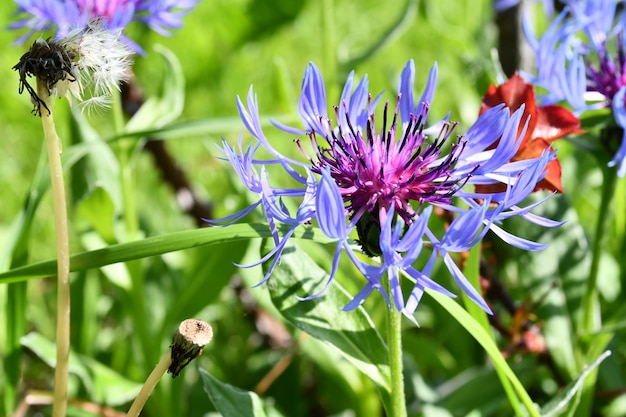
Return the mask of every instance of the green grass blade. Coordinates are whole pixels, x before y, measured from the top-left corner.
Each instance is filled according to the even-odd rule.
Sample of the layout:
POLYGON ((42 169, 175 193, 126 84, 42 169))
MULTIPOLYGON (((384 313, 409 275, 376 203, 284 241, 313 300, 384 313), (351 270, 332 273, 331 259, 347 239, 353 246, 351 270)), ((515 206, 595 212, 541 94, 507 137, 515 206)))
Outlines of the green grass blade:
MULTIPOLYGON (((469 251, 469 255, 464 268, 464 275, 477 291, 480 291, 480 275, 479 271, 480 265, 480 261, 482 250, 481 245, 476 245, 469 251)), ((467 311, 482 327, 485 331, 495 342, 486 313, 464 293, 462 295, 463 302, 467 311)), ((516 416, 524 416, 519 400, 515 394, 510 382, 500 367, 495 366, 495 369, 512 408, 516 416)))
MULTIPOLYGON (((6 336, 1 351, 6 352, 6 356, 3 360, 4 376, 4 400, 2 404, 4 408, 4 415, 10 415, 14 410, 16 395, 19 391, 20 369, 22 349, 19 339, 24 336, 27 325, 27 282, 20 282, 8 285, 6 290, 5 319, 6 336)), ((46 153, 42 151, 32 184, 22 209, 13 222, 5 244, 0 251, 0 268, 9 267, 13 268, 26 265, 29 255, 29 243, 34 215, 44 193, 48 179, 46 164, 46 153)))
MULTIPOLYGON (((163 235, 150 237, 136 241, 113 245, 100 249, 75 254, 71 258, 71 271, 79 271, 163 254, 176 251, 207 245, 212 245, 246 239, 271 237, 271 232, 268 226, 263 224, 236 224, 225 228, 207 228, 187 230, 163 235)), ((0 284, 22 281, 56 275, 56 260, 50 260, 12 269, 0 274, 0 284)), ((319 230, 312 228, 301 228, 293 234, 295 238, 313 239, 322 243, 327 243, 332 240, 327 238, 319 230)), ((224 262, 230 262, 226 258, 224 262)))
POLYGON ((521 401, 525 406, 530 416, 539 417, 539 412, 523 386, 502 355, 490 336, 481 325, 471 315, 452 299, 444 295, 428 290, 428 294, 439 304, 460 324, 467 330, 484 349, 491 359, 495 367, 507 376, 521 401))

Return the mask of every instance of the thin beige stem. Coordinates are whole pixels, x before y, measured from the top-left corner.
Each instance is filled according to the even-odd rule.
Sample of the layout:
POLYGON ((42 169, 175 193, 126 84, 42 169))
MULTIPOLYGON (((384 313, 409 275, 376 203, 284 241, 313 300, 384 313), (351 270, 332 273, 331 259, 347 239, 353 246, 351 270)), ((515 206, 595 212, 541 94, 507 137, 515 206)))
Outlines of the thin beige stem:
POLYGON ((53 417, 65 417, 67 408, 69 363, 70 339, 70 294, 69 273, 70 269, 69 254, 69 235, 65 187, 61 159, 61 143, 56 131, 51 109, 50 95, 45 81, 37 80, 38 97, 45 105, 40 104, 41 118, 46 142, 50 168, 51 187, 53 199, 57 254, 57 274, 58 278, 57 291, 57 320, 56 343, 57 357, 55 371, 53 411, 53 417))
POLYGON ((145 382, 140 392, 131 406, 127 414, 127 417, 138 417, 148 398, 162 377, 168 369, 172 362, 171 349, 168 349, 167 353, 163 357, 149 376, 145 382))

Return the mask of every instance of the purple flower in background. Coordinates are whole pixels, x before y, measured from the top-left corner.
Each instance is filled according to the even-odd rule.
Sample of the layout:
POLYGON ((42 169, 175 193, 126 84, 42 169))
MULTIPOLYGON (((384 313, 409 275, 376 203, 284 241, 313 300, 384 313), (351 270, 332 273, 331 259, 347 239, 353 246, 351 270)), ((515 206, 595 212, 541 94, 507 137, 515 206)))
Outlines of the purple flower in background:
MULTIPOLYGON (((621 10, 618 14, 617 3, 613 0, 568 0, 564 10, 559 14, 540 38, 536 37, 527 20, 524 21, 524 28, 527 38, 537 57, 537 76, 526 76, 534 83, 546 89, 547 93, 538 97, 545 105, 565 101, 579 114, 588 110, 600 108, 611 109, 614 120, 622 129, 626 128, 626 115, 623 96, 626 92, 626 58, 624 28, 626 16, 621 10)), ((617 166, 617 172, 620 177, 626 176, 626 134, 618 145, 610 143, 606 144, 614 155, 608 166, 617 166)))
MULTIPOLYGON (((182 26, 182 17, 191 11, 200 0, 15 0, 18 6, 16 13, 17 21, 9 25, 9 29, 28 29, 27 33, 17 39, 17 43, 22 43, 26 41, 34 34, 42 31, 55 30, 55 40, 63 39, 74 30, 87 28, 93 20, 101 20, 107 29, 121 31, 132 21, 139 21, 144 23, 153 30, 163 35, 169 35, 169 30, 178 28, 182 26)), ((142 52, 140 47, 125 37, 125 42, 137 52, 142 52)))
POLYGON ((304 156, 304 161, 289 158, 274 148, 261 128, 256 98, 251 88, 247 100, 247 106, 238 98, 238 109, 247 130, 252 134, 255 143, 244 150, 241 137, 238 151, 223 140, 223 151, 245 186, 260 197, 252 206, 219 221, 229 223, 239 220, 261 204, 272 231, 276 248, 252 266, 274 259, 261 283, 266 281, 279 261, 283 248, 295 229, 316 220, 323 234, 338 240, 327 286, 334 279, 341 253, 345 252, 366 280, 364 288, 344 309, 349 310, 357 307, 375 290, 381 293, 391 307, 410 315, 414 312, 425 288, 451 296, 454 295, 430 278, 435 260, 440 257, 460 287, 485 311, 490 312, 489 307, 452 261, 451 253, 466 251, 478 242, 490 229, 510 244, 526 250, 539 250, 545 246, 512 235, 498 226, 505 218, 517 216, 546 227, 554 227, 560 224, 529 213, 542 202, 526 207, 518 206, 544 176, 547 163, 555 157, 550 149, 539 158, 511 163, 524 135, 526 121, 522 121, 523 107, 511 115, 509 109, 499 105, 484 113, 463 136, 453 135, 457 123, 444 120, 429 128, 426 122, 437 79, 437 65, 433 66, 423 94, 416 104, 413 97, 414 63, 410 60, 403 70, 395 108, 386 101, 377 124, 374 111, 380 96, 372 101, 366 75, 353 89, 354 73, 349 74, 339 105, 334 107, 336 123, 328 118, 324 82, 316 66, 310 63, 305 72, 299 106, 304 130, 275 123, 282 130, 308 137, 308 146, 297 139, 296 145, 304 156), (453 213, 457 217, 442 237, 429 224, 433 205, 453 213), (294 184, 290 189, 270 183, 270 170, 284 171, 294 184), (506 192, 476 193, 471 185, 505 183, 506 192), (381 260, 379 264, 366 262, 363 256, 357 256, 349 244, 350 234, 354 234, 364 254, 381 260), (421 271, 413 265, 423 249, 431 252, 426 265, 421 271), (406 275, 415 285, 406 299, 400 285, 402 275, 406 275), (279 236, 277 223, 289 225, 288 233, 279 236), (293 215, 286 201, 292 198, 298 207, 293 215), (390 281, 390 293, 386 292, 382 283, 385 276, 390 281))

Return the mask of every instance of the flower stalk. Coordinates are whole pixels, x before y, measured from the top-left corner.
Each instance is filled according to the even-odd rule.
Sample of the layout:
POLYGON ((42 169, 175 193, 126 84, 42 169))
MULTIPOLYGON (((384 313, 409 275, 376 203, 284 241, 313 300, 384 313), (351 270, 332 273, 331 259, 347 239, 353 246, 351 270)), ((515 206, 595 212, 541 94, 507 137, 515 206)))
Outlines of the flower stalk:
MULTIPOLYGON (((590 339, 590 335, 601 328, 602 322, 598 307, 598 290, 597 285, 601 256, 605 250, 604 245, 607 232, 611 209, 617 181, 617 176, 614 168, 604 166, 602 170, 603 178, 600 205, 597 215, 592 250, 590 271, 582 301, 581 314, 578 329, 579 337, 589 342, 584 345, 583 352, 579 351, 579 361, 578 366, 580 370, 584 369, 593 357, 596 348, 599 341, 594 338, 590 339)), ((577 413, 580 416, 589 415, 592 409, 594 390, 597 379, 597 370, 593 370, 587 377, 584 384, 577 413)))
MULTIPOLYGON (((122 198, 122 207, 125 230, 124 240, 129 242, 141 238, 140 231, 139 218, 135 185, 135 179, 133 155, 136 144, 132 139, 123 139, 113 144, 119 166, 119 179, 122 198)), ((132 287, 131 294, 134 306, 133 317, 136 327, 143 360, 148 364, 153 363, 157 359, 152 348, 152 339, 148 331, 145 297, 145 285, 141 259, 125 263, 131 280, 132 287)), ((116 133, 121 133, 124 129, 124 114, 122 106, 122 100, 120 92, 116 91, 111 97, 112 122, 116 133)))
POLYGON ((391 409, 389 412, 389 417, 406 417, 407 415, 405 394, 404 389, 403 366, 402 359, 403 355, 402 344, 401 323, 402 315, 397 308, 393 307, 388 311, 387 323, 389 356, 389 360, 391 380, 391 409))
POLYGON ((200 355, 207 344, 211 341, 213 334, 211 326, 205 322, 195 319, 187 319, 182 322, 172 338, 172 343, 166 354, 162 358, 146 380, 140 392, 131 406, 126 417, 137 417, 141 412, 148 398, 151 394, 163 375, 167 372, 171 373, 173 378, 177 377, 183 368, 200 355))
POLYGON ((51 108, 49 88, 45 80, 37 78, 37 93, 40 100, 39 112, 41 117, 49 160, 54 212, 54 219, 56 238, 57 262, 57 318, 56 339, 57 355, 56 359, 53 410, 53 417, 65 417, 67 408, 67 390, 69 370, 70 335, 70 285, 69 278, 70 268, 69 239, 66 194, 61 159, 62 148, 61 143, 56 131, 51 108), (41 107, 47 108, 42 111, 41 107))
POLYGON ((128 67, 132 61, 130 50, 119 41, 120 34, 107 31, 98 21, 94 21, 86 30, 73 32, 68 38, 58 42, 38 38, 13 68, 19 73, 19 93, 27 91, 34 105, 33 113, 41 117, 49 161, 54 213, 57 255, 57 352, 54 389, 53 417, 65 417, 67 408, 70 342, 70 267, 68 214, 61 158, 62 149, 60 140, 56 132, 52 111, 51 95, 63 97, 69 93, 79 100, 83 97, 83 91, 87 86, 93 93, 91 98, 82 101, 81 105, 89 104, 102 105, 108 103, 108 97, 121 80, 128 74, 128 67), (37 78, 35 87, 31 86, 29 77, 37 78))
POLYGON ((138 417, 148 398, 162 377, 170 366, 172 362, 171 349, 168 349, 167 353, 162 358, 146 380, 140 392, 131 406, 127 414, 127 417, 138 417))
POLYGON ((581 335, 586 335, 600 328, 600 319, 596 313, 596 306, 598 299, 597 283, 600 261, 603 251, 603 244, 607 229, 608 221, 611 217, 610 212, 617 179, 613 168, 605 167, 602 169, 603 177, 600 205, 597 215, 594 236, 594 240, 592 246, 592 257, 589 277, 586 282, 586 289, 583 297, 581 314, 582 313, 579 329, 581 335))

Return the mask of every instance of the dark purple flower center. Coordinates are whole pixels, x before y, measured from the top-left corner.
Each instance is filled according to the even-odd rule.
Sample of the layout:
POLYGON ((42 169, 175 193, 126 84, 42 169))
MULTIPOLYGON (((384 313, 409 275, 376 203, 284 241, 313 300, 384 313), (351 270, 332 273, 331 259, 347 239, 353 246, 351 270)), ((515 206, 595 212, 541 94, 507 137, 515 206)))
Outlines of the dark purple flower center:
POLYGON ((610 106, 613 98, 621 88, 626 85, 626 57, 623 48, 621 48, 623 35, 621 32, 617 37, 617 52, 614 57, 608 52, 606 42, 602 46, 598 53, 598 65, 590 64, 587 67, 587 90, 597 92, 607 97, 608 101, 607 106, 610 106))
MULTIPOLYGON (((377 133, 373 114, 369 117, 364 128, 356 128, 345 111, 346 124, 335 129, 329 124, 328 147, 320 147, 314 132, 309 135, 315 154, 315 158, 309 158, 314 172, 319 173, 328 166, 346 204, 346 211, 350 219, 356 222, 361 244, 371 241, 371 236, 379 236, 380 227, 392 205, 398 215, 407 225, 412 223, 424 203, 449 203, 452 197, 469 179, 470 174, 457 175, 454 168, 466 141, 459 136, 456 143, 452 143, 448 155, 442 155, 442 149, 456 127, 457 122, 444 122, 436 138, 427 142, 424 126, 428 110, 427 105, 419 116, 412 115, 406 126, 398 126, 398 105, 395 110, 391 126, 387 124, 388 102, 384 109, 382 129, 377 133)), ((376 254, 379 250, 376 243, 364 248, 368 254, 376 254)), ((335 112, 339 121, 339 109, 335 106, 335 112)))

